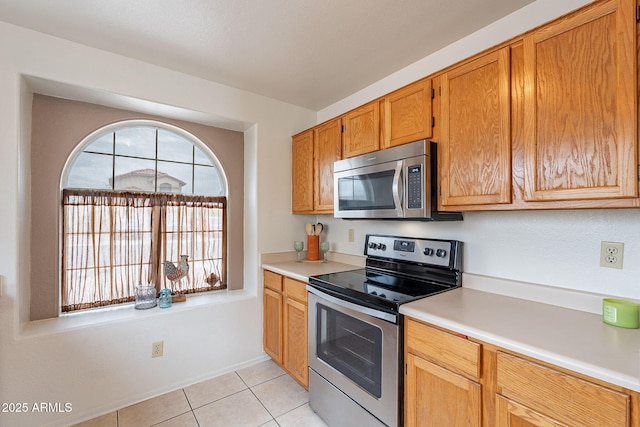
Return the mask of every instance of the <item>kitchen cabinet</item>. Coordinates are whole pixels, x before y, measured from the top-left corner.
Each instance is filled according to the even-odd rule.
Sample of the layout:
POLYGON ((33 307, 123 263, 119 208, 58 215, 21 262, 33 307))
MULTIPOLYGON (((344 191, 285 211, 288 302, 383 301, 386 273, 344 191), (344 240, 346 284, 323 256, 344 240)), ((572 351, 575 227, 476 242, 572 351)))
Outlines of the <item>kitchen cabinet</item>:
POLYGON ((314 152, 313 129, 292 136, 292 209, 293 213, 312 213, 314 209, 314 152))
POLYGON ((292 137, 292 212, 301 214, 322 213, 333 213, 333 162, 342 158, 341 119, 337 118, 324 123, 292 137))
POLYGON ((446 211, 469 211, 640 207, 638 188, 640 156, 638 149, 638 89, 636 0, 598 0, 568 14, 353 110, 342 116, 343 159, 419 139, 424 135, 438 143, 439 208, 446 211), (434 88, 435 98, 428 102, 421 94, 429 93, 429 84, 434 88), (420 128, 429 122, 429 108, 436 127, 420 128))
POLYGON ((480 374, 480 356, 481 346, 464 338, 437 329, 407 318, 405 324, 405 426, 414 426, 453 427, 462 425, 469 426, 480 426, 482 416, 480 374))
POLYGON ((266 270, 264 270, 264 311, 263 340, 264 350, 272 359, 276 363, 284 369, 297 381, 308 389, 307 318, 308 311, 306 283, 266 270))
POLYGON ((506 427, 517 425, 518 421, 533 426, 549 426, 578 425, 586 427, 615 426, 630 426, 630 396, 589 382, 545 366, 502 352, 498 352, 497 361, 497 374, 498 394, 496 398, 496 418, 498 427, 506 427))
POLYGON ((382 148, 387 148, 432 137, 432 84, 431 79, 423 79, 396 91, 384 97, 383 102, 384 108, 383 121, 384 137, 382 148))
POLYGON ((340 119, 335 119, 314 128, 314 178, 315 182, 314 195, 314 207, 316 212, 324 212, 333 213, 334 201, 333 163, 342 158, 342 131, 340 119))
POLYGON ((308 389, 308 337, 307 324, 308 310, 306 284, 284 276, 284 322, 283 326, 284 332, 284 354, 283 367, 300 383, 308 389))
POLYGON ((576 14, 554 22, 524 36, 524 164, 525 198, 532 201, 578 200, 637 197, 638 166, 637 135, 636 0, 610 0, 595 3, 576 14))
POLYGON ((283 335, 282 331, 283 313, 283 298, 282 293, 283 279, 281 275, 265 270, 264 273, 264 293, 263 304, 264 308, 263 329, 263 344, 265 352, 278 364, 281 365, 283 360, 283 335))
POLYGON ((505 427, 526 426, 530 427, 573 426, 595 427, 599 426, 622 427, 640 425, 638 393, 575 373, 490 344, 436 327, 409 317, 405 317, 405 426, 492 426, 505 427))
POLYGON ((441 202, 442 206, 457 206, 500 203, 508 203, 511 199, 511 154, 510 131, 510 49, 506 47, 465 63, 440 76, 441 94, 441 120, 439 148, 440 162, 441 202))
POLYGON ((380 149, 380 110, 379 101, 376 100, 353 110, 343 115, 343 158, 351 157, 375 151, 380 149))

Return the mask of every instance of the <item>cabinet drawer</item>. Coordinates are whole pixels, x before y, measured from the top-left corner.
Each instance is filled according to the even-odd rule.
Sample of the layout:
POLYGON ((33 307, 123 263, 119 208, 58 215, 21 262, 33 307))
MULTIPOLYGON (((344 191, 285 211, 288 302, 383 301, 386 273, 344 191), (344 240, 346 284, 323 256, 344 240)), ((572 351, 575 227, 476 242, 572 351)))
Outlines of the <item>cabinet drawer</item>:
POLYGON ((481 345, 450 333, 433 328, 411 319, 407 319, 405 332, 407 351, 420 356, 438 365, 473 379, 478 379, 480 375, 480 359, 481 345))
POLYGON ((614 391, 567 374, 505 353, 498 352, 497 363, 498 394, 567 425, 598 426, 629 426, 630 399, 628 395, 614 391))
POLYGON ((307 296, 306 283, 295 280, 285 276, 284 279, 284 292, 285 296, 295 299, 306 304, 307 304, 307 296))
POLYGON ((282 288, 283 276, 279 274, 266 270, 264 270, 264 287, 271 289, 278 292, 282 292, 282 288))

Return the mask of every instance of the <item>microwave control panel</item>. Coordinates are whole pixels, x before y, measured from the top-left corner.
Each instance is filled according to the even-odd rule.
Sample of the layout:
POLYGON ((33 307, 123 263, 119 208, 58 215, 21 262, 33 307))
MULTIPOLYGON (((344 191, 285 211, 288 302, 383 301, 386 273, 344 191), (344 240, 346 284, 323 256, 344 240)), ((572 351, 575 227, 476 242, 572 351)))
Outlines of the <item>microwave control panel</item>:
POLYGON ((410 209, 420 209, 423 207, 422 194, 422 165, 415 165, 407 167, 407 207, 410 209))

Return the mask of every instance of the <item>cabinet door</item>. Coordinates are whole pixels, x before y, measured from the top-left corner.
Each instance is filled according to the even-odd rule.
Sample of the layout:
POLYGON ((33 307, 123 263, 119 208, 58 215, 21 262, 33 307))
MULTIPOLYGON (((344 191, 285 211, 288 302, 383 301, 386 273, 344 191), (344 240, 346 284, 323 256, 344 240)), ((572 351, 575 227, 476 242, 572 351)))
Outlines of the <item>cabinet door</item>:
POLYGON ((510 50, 506 47, 469 62, 441 76, 442 99, 441 100, 442 116, 441 139, 438 150, 441 155, 440 179, 441 185, 441 202, 443 206, 506 203, 511 202, 511 153, 510 128, 510 50))
POLYGON ((477 383, 431 363, 412 354, 408 353, 405 361, 407 366, 405 381, 405 426, 410 427, 453 427, 464 426, 473 427, 481 425, 481 386, 477 383))
POLYGON ((579 14, 544 27, 524 39, 524 98, 525 196, 527 200, 563 200, 637 197, 637 101, 635 0, 611 0, 596 3, 579 14))
POLYGON ((389 95, 384 98, 384 148, 395 146, 432 137, 432 91, 431 80, 423 80, 401 89, 389 95))
POLYGON ((522 405, 505 398, 497 394, 496 399, 496 427, 568 427, 567 425, 558 422, 546 416, 532 410, 522 405))
POLYGON ((281 365, 282 361, 283 338, 282 334, 283 316, 283 295, 268 288, 264 288, 264 303, 263 340, 264 351, 278 364, 281 365))
POLYGON ((308 360, 307 355, 308 351, 307 346, 308 341, 307 334, 307 305, 291 298, 286 298, 284 309, 284 368, 299 382, 306 388, 308 388, 308 360))
POLYGON ((342 158, 342 140, 341 119, 339 118, 323 124, 314 129, 314 177, 315 181, 314 190, 314 208, 316 212, 333 212, 334 202, 334 196, 333 163, 342 158))
POLYGON ((292 209, 293 213, 309 213, 313 211, 314 207, 314 156, 313 130, 309 130, 292 137, 292 209))
POLYGON ((343 136, 343 157, 346 158, 378 150, 380 147, 380 127, 379 123, 380 119, 379 106, 379 101, 374 101, 345 114, 343 118, 344 131, 343 136))

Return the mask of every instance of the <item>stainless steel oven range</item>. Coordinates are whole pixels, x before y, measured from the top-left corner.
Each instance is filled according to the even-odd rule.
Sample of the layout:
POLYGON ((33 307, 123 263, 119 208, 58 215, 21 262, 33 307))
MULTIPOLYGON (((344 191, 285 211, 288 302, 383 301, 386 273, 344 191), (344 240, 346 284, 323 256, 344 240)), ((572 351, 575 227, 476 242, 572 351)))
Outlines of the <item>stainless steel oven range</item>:
POLYGON ((313 410, 332 427, 371 426, 402 426, 403 354, 402 350, 403 324, 399 310, 401 304, 456 288, 461 284, 462 243, 454 240, 427 239, 380 235, 367 235, 365 242, 366 267, 362 269, 312 276, 307 287, 309 294, 309 403, 313 410))

